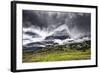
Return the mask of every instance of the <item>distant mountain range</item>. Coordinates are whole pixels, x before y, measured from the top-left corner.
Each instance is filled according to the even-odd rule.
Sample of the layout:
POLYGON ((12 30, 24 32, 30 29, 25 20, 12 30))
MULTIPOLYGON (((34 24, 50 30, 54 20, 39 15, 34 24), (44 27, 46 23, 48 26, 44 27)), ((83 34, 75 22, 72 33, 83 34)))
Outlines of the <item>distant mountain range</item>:
POLYGON ((68 29, 64 27, 66 26, 65 25, 61 25, 63 26, 60 26, 56 29, 49 33, 47 33, 44 31, 45 32, 41 31, 40 31, 37 29, 37 30, 34 28, 29 28, 31 29, 27 28, 24 28, 23 33, 23 45, 24 49, 34 49, 34 50, 45 47, 49 45, 53 45, 57 44, 58 45, 62 45, 68 43, 74 43, 81 42, 85 41, 90 40, 91 36, 90 34, 86 34, 82 35, 81 36, 77 38, 73 38, 70 33, 68 29), (46 34, 44 35, 43 36, 41 32, 43 32, 43 34, 46 34), (39 31, 40 32, 40 33, 39 35, 39 31), (24 31, 25 30, 27 31, 24 31))

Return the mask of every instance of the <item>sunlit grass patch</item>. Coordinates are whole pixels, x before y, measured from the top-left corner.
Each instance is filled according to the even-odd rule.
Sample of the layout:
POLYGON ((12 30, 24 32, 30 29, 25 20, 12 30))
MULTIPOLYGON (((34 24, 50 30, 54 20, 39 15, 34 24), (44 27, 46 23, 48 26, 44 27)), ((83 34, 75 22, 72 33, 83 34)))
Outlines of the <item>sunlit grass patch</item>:
POLYGON ((63 51, 59 52, 61 51, 50 52, 46 53, 47 52, 43 52, 35 54, 31 52, 26 53, 22 54, 24 55, 23 58, 23 62, 42 62, 55 61, 61 61, 74 60, 86 60, 91 58, 91 54, 90 49, 86 50, 85 52, 81 51, 77 51, 75 50, 68 52, 70 51, 63 51))

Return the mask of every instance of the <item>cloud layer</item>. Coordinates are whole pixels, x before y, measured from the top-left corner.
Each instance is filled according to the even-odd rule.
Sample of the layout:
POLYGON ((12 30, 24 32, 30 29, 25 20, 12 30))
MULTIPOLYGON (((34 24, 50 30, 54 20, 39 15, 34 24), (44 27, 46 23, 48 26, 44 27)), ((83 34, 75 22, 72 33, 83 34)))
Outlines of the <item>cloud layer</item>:
POLYGON ((86 13, 70 12, 63 12, 47 11, 43 11, 27 10, 23 10, 23 30, 24 28, 27 29, 31 28, 33 32, 37 32, 41 34, 42 37, 44 35, 45 37, 49 35, 54 32, 55 32, 56 29, 60 31, 60 29, 64 29, 63 28, 67 29, 66 31, 73 37, 75 38, 83 35, 89 35, 90 37, 91 33, 90 35, 91 31, 91 15, 90 13, 86 13))

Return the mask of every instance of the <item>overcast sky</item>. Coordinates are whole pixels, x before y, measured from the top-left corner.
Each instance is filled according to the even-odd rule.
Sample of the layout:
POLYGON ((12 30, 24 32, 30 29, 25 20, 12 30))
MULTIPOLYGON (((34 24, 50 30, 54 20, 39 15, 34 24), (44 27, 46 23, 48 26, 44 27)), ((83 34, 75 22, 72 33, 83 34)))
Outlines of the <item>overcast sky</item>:
POLYGON ((48 11, 42 11, 28 10, 23 10, 23 28, 28 28, 32 26, 33 26, 40 29, 41 31, 44 30, 48 32, 50 32, 62 25, 66 25, 67 27, 65 28, 69 28, 70 32, 75 35, 75 34, 82 33, 90 34, 91 22, 91 14, 89 13, 79 13, 75 12, 77 13, 73 12, 62 12, 48 11))

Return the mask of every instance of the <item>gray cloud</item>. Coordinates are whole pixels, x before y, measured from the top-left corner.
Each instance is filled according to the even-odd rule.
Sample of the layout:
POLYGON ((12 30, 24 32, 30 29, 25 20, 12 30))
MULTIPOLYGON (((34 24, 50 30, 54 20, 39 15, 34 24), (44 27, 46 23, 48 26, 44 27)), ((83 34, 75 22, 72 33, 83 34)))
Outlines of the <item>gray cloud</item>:
POLYGON ((91 14, 89 13, 85 13, 71 12, 61 12, 47 11, 42 11, 28 10, 23 10, 23 27, 27 28, 33 26, 39 27, 41 30, 52 31, 56 28, 59 27, 59 26, 64 24, 68 26, 69 29, 72 34, 85 33, 90 33, 91 31, 90 32, 91 28, 90 30, 91 24, 91 14))

